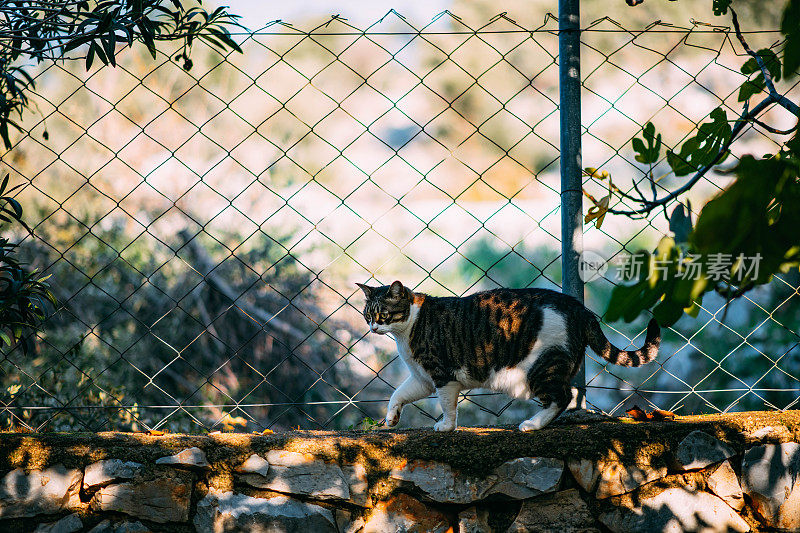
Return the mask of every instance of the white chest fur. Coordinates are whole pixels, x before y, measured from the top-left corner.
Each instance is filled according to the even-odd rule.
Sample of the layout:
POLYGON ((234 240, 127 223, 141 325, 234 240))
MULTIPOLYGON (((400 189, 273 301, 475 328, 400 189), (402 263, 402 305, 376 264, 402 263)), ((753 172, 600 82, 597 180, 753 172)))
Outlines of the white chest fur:
POLYGON ((399 336, 396 341, 399 356, 406 366, 411 374, 416 378, 425 381, 431 381, 431 379, 418 362, 413 359, 408 339, 401 339, 399 336))
POLYGON ((392 333, 395 339, 398 353, 401 359, 414 377, 420 380, 428 382, 432 380, 420 365, 413 358, 410 343, 410 336, 411 330, 417 318, 420 309, 418 305, 411 305, 409 317, 404 323, 399 324, 392 333))

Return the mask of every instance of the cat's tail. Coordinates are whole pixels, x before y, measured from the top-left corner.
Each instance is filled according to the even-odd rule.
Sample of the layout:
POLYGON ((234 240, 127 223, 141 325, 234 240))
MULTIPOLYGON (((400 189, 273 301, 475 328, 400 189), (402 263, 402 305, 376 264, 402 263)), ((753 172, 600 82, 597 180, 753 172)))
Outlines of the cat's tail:
POLYGON ((655 318, 651 319, 648 325, 644 345, 640 349, 633 351, 620 350, 611 344, 604 334, 596 318, 591 316, 587 333, 588 346, 599 355, 611 363, 622 366, 635 367, 648 363, 656 357, 661 340, 660 328, 655 318))

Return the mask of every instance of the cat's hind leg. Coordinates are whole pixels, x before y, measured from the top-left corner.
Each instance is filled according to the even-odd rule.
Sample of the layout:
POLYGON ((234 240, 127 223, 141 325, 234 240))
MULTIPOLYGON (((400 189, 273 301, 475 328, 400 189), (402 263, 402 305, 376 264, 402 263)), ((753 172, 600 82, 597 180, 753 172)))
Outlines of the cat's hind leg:
POLYGON ((582 390, 573 386, 571 388, 571 392, 572 398, 566 409, 568 411, 586 411, 587 407, 585 393, 585 389, 582 390))
POLYGON ((462 384, 456 381, 452 381, 441 387, 437 387, 437 393, 443 413, 443 418, 434 425, 434 431, 449 432, 454 430, 457 426, 457 407, 458 395, 462 388, 462 384))
POLYGON ((565 407, 560 407, 556 402, 551 402, 548 406, 529 419, 525 420, 518 426, 521 431, 535 431, 543 428, 565 410, 565 407))
POLYGON ((385 420, 388 426, 395 426, 399 421, 402 410, 405 405, 429 396, 435 389, 433 383, 420 378, 412 373, 394 392, 390 399, 385 420))
POLYGON ((541 429, 550 423, 568 407, 573 398, 570 382, 576 372, 574 359, 567 350, 560 347, 553 347, 545 350, 529 370, 528 377, 531 394, 542 401, 544 408, 529 419, 522 422, 518 428, 523 431, 532 431, 541 429))

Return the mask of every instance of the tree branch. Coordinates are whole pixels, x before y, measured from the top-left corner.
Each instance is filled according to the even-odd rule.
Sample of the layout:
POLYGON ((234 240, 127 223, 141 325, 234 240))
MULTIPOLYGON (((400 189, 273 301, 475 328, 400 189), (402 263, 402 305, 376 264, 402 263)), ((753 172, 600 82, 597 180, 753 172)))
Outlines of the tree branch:
MULTIPOLYGON (((633 200, 642 207, 627 210, 609 208, 607 213, 630 216, 645 215, 657 208, 664 206, 682 194, 688 191, 714 167, 723 157, 748 123, 753 122, 775 134, 789 134, 797 129, 798 125, 786 130, 780 130, 767 125, 756 118, 772 104, 776 103, 800 119, 800 106, 791 101, 775 89, 771 75, 762 58, 750 48, 741 31, 736 13, 733 9, 729 8, 732 14, 732 19, 736 35, 746 52, 755 59, 765 79, 769 95, 752 109, 748 111, 748 103, 746 102, 743 111, 732 130, 729 139, 721 147, 719 152, 710 163, 700 169, 682 186, 661 198, 656 198, 649 200, 643 197, 633 200)), ((630 195, 625 194, 625 199, 632 199, 630 195)))
POLYGON ((747 53, 755 59, 765 79, 766 86, 770 95, 774 98, 777 103, 795 115, 800 117, 800 106, 794 103, 789 100, 775 89, 771 74, 759 54, 752 50, 746 41, 744 36, 741 31, 739 24, 737 15, 733 8, 729 8, 731 12, 733 25, 738 39, 747 53))
POLYGON ((740 116, 732 130, 729 139, 721 147, 719 152, 710 163, 700 169, 682 186, 663 197, 658 199, 652 200, 640 199, 636 201, 643 206, 640 208, 625 210, 609 209, 608 212, 613 214, 630 215, 646 214, 659 207, 665 205, 690 189, 712 169, 722 158, 728 151, 733 142, 746 125, 756 116, 762 112, 768 107, 776 102, 770 95, 748 112, 740 116))
POLYGON ((296 341, 303 342, 308 336, 289 323, 277 317, 277 313, 273 314, 267 311, 246 303, 232 287, 215 272, 215 268, 212 260, 207 253, 185 229, 178 233, 184 242, 183 246, 188 250, 195 262, 195 267, 202 276, 205 283, 225 298, 229 300, 234 307, 263 328, 270 326, 288 335, 296 341))

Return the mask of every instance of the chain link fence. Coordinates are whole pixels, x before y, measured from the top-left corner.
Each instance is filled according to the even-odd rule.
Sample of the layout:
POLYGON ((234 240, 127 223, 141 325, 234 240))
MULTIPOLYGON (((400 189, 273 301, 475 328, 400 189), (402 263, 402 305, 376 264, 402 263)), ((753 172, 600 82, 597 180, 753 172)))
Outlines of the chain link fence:
MULTIPOLYGON (((27 354, 13 348, 0 359, 0 418, 4 427, 38 430, 260 430, 268 428, 345 428, 383 416, 384 403, 405 372, 390 340, 367 335, 360 312, 364 301, 354 282, 389 283, 398 278, 414 289, 438 295, 459 295, 496 286, 560 288, 561 280, 559 175, 558 20, 549 14, 538 27, 524 27, 502 14, 475 28, 446 11, 421 28, 393 12, 364 29, 337 17, 303 29, 281 21, 236 37, 245 53, 223 57, 197 44, 189 72, 166 45, 155 61, 134 50, 119 55, 118 65, 85 72, 82 60, 45 64, 36 72, 35 110, 24 123, 26 131, 2 157, 2 168, 25 186, 18 195, 33 235, 21 235, 23 256, 50 277, 59 305, 27 354)), ((609 171, 620 188, 630 190, 644 178, 646 169, 634 160, 630 141, 649 120, 665 133, 664 144, 678 147, 719 104, 738 117, 743 54, 729 29, 696 22, 685 28, 658 23, 630 31, 609 18, 590 23, 582 32, 583 162, 609 171)), ((657 362, 638 369, 616 368, 589 354, 586 371, 589 404, 614 414, 636 403, 687 413, 793 407, 800 396, 798 274, 794 271, 732 302, 707 297, 696 320, 686 317, 667 332, 657 362)), ((583 245, 613 262, 639 248, 651 248, 669 229, 661 211, 640 220, 608 216, 601 229, 586 225, 583 245)), ((516 423, 531 406, 477 389, 463 394, 461 413, 464 424, 516 423)), ((781 139, 752 126, 733 147, 734 155, 772 150, 781 139)), ((614 268, 585 286, 587 306, 601 314, 616 279, 614 268)), ((603 325, 620 348, 642 343, 645 318, 640 323, 603 325)), ((432 398, 405 410, 402 425, 429 425, 440 413, 432 398)), ((696 210, 731 178, 711 172, 689 195, 696 210)), ((753 46, 780 47, 778 31, 748 34, 753 46)), ((584 177, 587 194, 602 192, 607 184, 584 177)), ((797 86, 783 88, 796 100, 797 86)))

